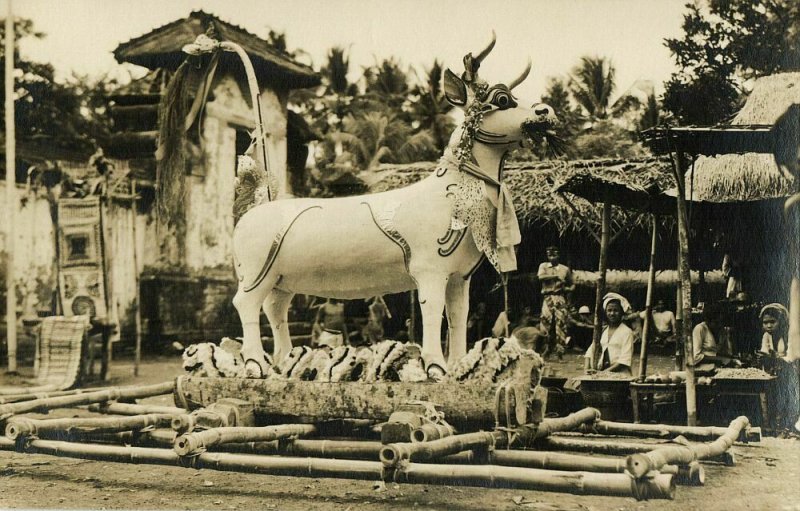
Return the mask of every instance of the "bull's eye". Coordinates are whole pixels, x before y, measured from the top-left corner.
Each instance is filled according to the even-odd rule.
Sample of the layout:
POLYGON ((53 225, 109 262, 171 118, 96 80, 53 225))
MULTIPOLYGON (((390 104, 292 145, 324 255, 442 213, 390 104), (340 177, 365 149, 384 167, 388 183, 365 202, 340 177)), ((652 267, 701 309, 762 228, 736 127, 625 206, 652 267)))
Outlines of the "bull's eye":
POLYGON ((488 99, 488 103, 490 103, 499 109, 502 110, 518 106, 510 92, 504 87, 499 86, 490 91, 488 99))

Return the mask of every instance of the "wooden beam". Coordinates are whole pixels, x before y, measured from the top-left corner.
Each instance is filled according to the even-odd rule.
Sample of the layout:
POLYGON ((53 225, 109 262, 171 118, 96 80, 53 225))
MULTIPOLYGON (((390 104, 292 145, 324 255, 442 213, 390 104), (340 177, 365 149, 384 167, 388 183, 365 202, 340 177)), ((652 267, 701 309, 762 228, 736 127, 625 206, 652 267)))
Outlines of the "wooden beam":
POLYGON ((561 193, 559 195, 562 197, 568 206, 576 215, 580 219, 584 226, 587 230, 595 239, 598 243, 602 243, 601 240, 601 236, 592 228, 590 223, 588 219, 578 210, 565 194, 561 193))

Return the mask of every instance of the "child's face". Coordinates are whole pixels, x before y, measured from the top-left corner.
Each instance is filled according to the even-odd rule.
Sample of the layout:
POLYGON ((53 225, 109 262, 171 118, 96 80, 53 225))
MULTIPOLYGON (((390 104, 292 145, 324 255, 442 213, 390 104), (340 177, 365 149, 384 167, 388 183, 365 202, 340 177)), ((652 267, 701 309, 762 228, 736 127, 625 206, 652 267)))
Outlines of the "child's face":
POLYGON ((778 319, 770 314, 764 314, 762 318, 762 325, 764 332, 771 334, 775 333, 777 329, 778 323, 778 319))
POLYGON ((547 257, 548 261, 552 264, 558 264, 559 262, 560 254, 558 250, 549 250, 545 253, 547 253, 547 257))

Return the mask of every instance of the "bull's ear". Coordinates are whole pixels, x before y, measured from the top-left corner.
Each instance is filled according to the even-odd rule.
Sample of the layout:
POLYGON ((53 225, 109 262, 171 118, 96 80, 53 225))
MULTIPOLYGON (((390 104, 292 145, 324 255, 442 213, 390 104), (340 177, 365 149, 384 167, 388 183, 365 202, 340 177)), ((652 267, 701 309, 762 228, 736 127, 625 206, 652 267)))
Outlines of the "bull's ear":
POLYGON ((451 71, 450 69, 446 69, 444 77, 444 93, 447 101, 456 106, 465 106, 467 99, 467 90, 465 82, 451 71))

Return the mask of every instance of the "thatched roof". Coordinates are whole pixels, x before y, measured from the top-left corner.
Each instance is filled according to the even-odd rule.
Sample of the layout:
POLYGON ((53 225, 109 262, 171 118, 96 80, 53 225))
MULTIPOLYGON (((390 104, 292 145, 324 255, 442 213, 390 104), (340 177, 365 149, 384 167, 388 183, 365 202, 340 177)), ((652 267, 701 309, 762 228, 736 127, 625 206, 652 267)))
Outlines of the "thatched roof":
POLYGON ((186 56, 182 51, 183 46, 194 41, 197 36, 206 33, 209 27, 218 39, 236 43, 243 47, 251 58, 259 80, 268 80, 273 83, 280 83, 289 88, 298 88, 315 86, 320 83, 320 76, 310 67, 295 61, 288 55, 276 49, 266 41, 240 27, 221 20, 215 16, 201 11, 194 11, 186 18, 177 20, 119 45, 113 52, 117 61, 133 63, 154 70, 160 68, 176 69, 186 56))
POLYGON ((781 73, 760 78, 754 83, 754 87, 745 104, 730 124, 737 125, 760 124, 774 124, 783 113, 793 104, 800 104, 800 72, 793 73, 781 73))
MULTIPOLYGON (((692 186, 694 190, 693 200, 724 203, 729 202, 752 201, 786 197, 792 193, 793 187, 791 180, 780 171, 772 154, 758 153, 746 153, 711 156, 699 156, 695 163, 693 180, 691 173, 687 173, 686 183, 687 197, 692 186)), ((753 89, 745 104, 730 124, 737 126, 762 124, 773 124, 793 104, 800 104, 800 73, 783 73, 761 78, 756 81, 753 89)))
MULTIPOLYGON (((614 159, 607 159, 576 161, 508 162, 505 168, 505 181, 513 195, 515 208, 520 222, 529 227, 547 224, 555 226, 560 232, 584 230, 584 224, 562 195, 554 191, 564 182, 575 176, 593 176, 603 180, 638 189, 664 189, 674 184, 671 177, 668 160, 652 158, 630 161, 614 159)), ((421 162, 410 164, 384 164, 375 169, 367 183, 371 192, 379 192, 407 186, 428 176, 436 166, 436 162, 421 162)), ((585 198, 570 196, 570 201, 595 229, 599 226, 599 218, 595 206, 585 198)), ((647 215, 639 212, 624 211, 616 208, 612 220, 619 225, 647 225, 647 215)))

